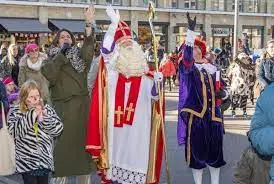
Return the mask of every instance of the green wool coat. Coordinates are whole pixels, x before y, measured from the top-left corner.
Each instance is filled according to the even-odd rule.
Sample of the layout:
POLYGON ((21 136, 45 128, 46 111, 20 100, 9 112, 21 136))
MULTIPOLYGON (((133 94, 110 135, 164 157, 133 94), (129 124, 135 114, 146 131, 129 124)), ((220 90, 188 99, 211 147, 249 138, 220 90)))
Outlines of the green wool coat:
MULTIPOLYGON (((61 53, 60 53, 51 60, 46 61, 41 70, 43 75, 46 77, 50 84, 51 96, 53 106, 64 124, 64 129, 63 133, 57 141, 54 153, 55 165, 55 176, 60 177, 76 175, 87 175, 96 169, 91 159, 91 155, 85 152, 86 132, 87 123, 89 108, 89 100, 87 85, 87 72, 77 72, 72 66, 68 59, 61 53)), ((81 58, 86 62, 86 66, 88 67, 93 58, 94 50, 94 38, 91 36, 85 39, 83 46, 80 51, 81 58)))

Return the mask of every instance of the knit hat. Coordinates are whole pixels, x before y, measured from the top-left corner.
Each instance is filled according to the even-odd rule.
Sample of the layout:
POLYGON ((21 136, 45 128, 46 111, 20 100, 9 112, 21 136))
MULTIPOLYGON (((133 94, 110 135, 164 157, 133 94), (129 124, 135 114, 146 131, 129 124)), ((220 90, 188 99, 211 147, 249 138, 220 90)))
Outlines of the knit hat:
POLYGON ((6 77, 2 80, 3 84, 7 85, 11 83, 14 83, 13 79, 10 77, 6 77))
POLYGON ((36 48, 38 52, 38 45, 34 43, 31 43, 27 45, 25 49, 25 53, 27 54, 31 52, 35 51, 36 48))

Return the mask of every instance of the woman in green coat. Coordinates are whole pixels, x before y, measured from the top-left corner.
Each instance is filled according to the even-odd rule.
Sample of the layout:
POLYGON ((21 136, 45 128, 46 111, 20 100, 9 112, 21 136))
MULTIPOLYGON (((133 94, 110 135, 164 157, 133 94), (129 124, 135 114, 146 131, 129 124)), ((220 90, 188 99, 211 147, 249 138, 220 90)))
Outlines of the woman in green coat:
POLYGON ((95 170, 89 154, 85 152, 86 129, 87 123, 89 104, 89 98, 87 86, 87 75, 88 67, 93 58, 94 50, 94 41, 91 24, 94 16, 94 7, 90 7, 85 10, 86 23, 85 28, 86 37, 82 48, 80 49, 76 46, 74 36, 69 30, 63 29, 58 32, 54 41, 53 42, 54 47, 49 50, 49 60, 45 62, 41 69, 42 73, 46 77, 50 84, 51 97, 53 105, 56 111, 64 124, 64 130, 62 136, 57 141, 54 155, 55 163, 55 171, 54 176, 59 177, 57 183, 68 183, 68 176, 82 176, 77 178, 79 184, 88 184, 90 173, 95 170))

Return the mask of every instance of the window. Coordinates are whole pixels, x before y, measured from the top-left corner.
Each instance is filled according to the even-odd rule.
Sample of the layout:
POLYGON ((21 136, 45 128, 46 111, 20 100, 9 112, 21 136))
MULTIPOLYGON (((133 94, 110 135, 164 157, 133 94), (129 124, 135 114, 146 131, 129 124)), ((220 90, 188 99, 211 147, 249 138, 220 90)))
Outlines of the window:
POLYGON ((112 0, 112 4, 115 5, 122 5, 122 1, 120 0, 112 0))
POLYGON ((212 3, 212 10, 219 10, 219 0, 213 0, 212 3))
MULTIPOLYGON (((243 0, 238 0, 239 12, 243 12, 243 0)), ((235 8, 235 3, 233 0, 232 5, 232 9, 234 12, 235 8)))
POLYGON ((197 6, 196 0, 185 0, 185 8, 188 9, 196 9, 196 4, 197 6))
POLYGON ((259 26, 257 27, 259 28, 253 27, 255 28, 243 28, 243 33, 246 33, 248 35, 249 47, 252 49, 261 49, 263 46, 263 38, 264 28, 259 26))
POLYGON ((248 0, 250 1, 246 2, 246 6, 247 6, 244 11, 253 12, 255 13, 258 12, 259 8, 259 0, 248 0))
MULTIPOLYGON (((138 0, 138 6, 142 6, 147 7, 150 1, 152 1, 154 3, 154 7, 158 7, 156 6, 157 4, 157 0, 138 0)), ((133 1, 134 0, 132 0, 132 1, 133 1)))
POLYGON ((212 48, 222 48, 223 43, 225 38, 226 38, 230 41, 229 42, 233 44, 233 27, 228 26, 228 27, 221 26, 219 27, 213 27, 212 30, 212 44, 210 44, 214 47, 212 48))
POLYGON ((178 8, 178 0, 172 0, 172 8, 178 8))

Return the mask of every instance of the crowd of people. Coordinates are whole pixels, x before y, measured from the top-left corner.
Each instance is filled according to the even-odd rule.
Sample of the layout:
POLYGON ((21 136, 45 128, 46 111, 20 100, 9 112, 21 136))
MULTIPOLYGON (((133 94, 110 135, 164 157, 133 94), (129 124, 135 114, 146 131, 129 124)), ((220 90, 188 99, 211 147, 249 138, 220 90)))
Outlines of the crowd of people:
MULTIPOLYGON (((92 23, 94 15, 94 8, 90 7, 85 10, 85 38, 83 46, 80 49, 76 44, 74 36, 69 30, 63 29, 58 32, 51 46, 42 53, 37 44, 33 43, 27 44, 24 50, 24 55, 19 55, 19 47, 15 44, 10 44, 6 50, 6 45, 1 46, 1 52, 0 75, 2 117, 7 116, 1 119, 1 131, 6 131, 2 127, 6 127, 14 141, 15 160, 9 164, 15 163, 15 165, 9 168, 2 165, 0 169, 1 173, 12 174, 12 172, 20 173, 25 184, 49 184, 49 175, 54 171, 54 175, 53 183, 69 183, 69 176, 73 177, 81 184, 90 183, 90 173, 96 168, 92 163, 91 157, 85 150, 85 141, 89 104, 89 95, 87 85, 87 75, 89 67, 94 55, 94 34, 92 30, 92 23)), ((3 149, 7 151, 13 147, 9 146, 1 145, 3 149)), ((5 141, 5 137, 1 137, 1 141, 5 141)))
MULTIPOLYGON (((159 182, 162 159, 162 152, 166 151, 163 138, 164 107, 162 89, 173 90, 175 86, 179 88, 178 123, 178 145, 185 145, 185 153, 187 164, 192 170, 195 184, 202 184, 203 169, 209 167, 212 184, 219 184, 220 168, 226 164, 223 154, 224 112, 231 107, 232 116, 236 118, 236 109, 241 107, 244 117, 248 119, 247 108, 248 98, 254 104, 257 100, 255 113, 251 120, 251 126, 248 136, 250 144, 237 164, 233 180, 235 184, 245 183, 274 182, 274 162, 269 163, 274 154, 272 134, 274 136, 272 104, 274 104, 273 92, 274 70, 274 39, 268 42, 264 52, 259 56, 250 51, 247 34, 239 43, 239 52, 236 58, 232 58, 231 44, 224 38, 223 49, 208 49, 203 35, 198 38, 195 31, 196 17, 192 20, 187 13, 188 29, 184 43, 172 52, 159 55, 159 66, 149 67, 155 63, 151 61, 152 49, 145 52, 138 42, 134 40, 129 26, 121 20, 119 13, 110 6, 106 11, 111 23, 101 44, 96 43, 92 27, 94 15, 94 7, 85 8, 85 39, 80 49, 71 31, 64 29, 59 30, 51 45, 46 45, 41 53, 38 44, 32 43, 27 44, 23 52, 16 44, 2 45, 0 59, 0 94, 1 108, 0 131, 7 130, 14 141, 14 162, 9 163, 10 168, 0 168, 0 174, 21 174, 25 184, 67 184, 72 179, 79 184, 90 184, 90 172, 97 171, 103 183, 122 183, 155 184, 159 182), (159 72, 154 71, 154 67, 159 67, 159 72), (258 172, 256 167, 262 168, 262 172, 258 172)), ((13 149, 9 144, 6 150, 13 149)))

